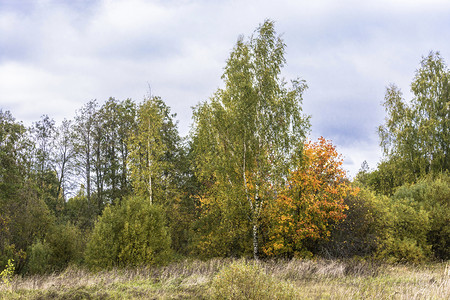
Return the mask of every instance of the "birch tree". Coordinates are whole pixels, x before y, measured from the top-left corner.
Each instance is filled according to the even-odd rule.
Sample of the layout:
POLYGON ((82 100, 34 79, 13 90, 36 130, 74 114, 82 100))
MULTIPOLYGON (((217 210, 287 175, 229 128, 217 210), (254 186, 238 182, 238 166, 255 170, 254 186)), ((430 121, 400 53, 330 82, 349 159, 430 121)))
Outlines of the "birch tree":
POLYGON ((394 85, 388 86, 383 105, 387 113, 385 124, 379 127, 379 134, 384 152, 389 164, 393 164, 403 173, 402 177, 407 181, 414 181, 425 174, 449 171, 450 164, 450 73, 443 59, 438 52, 432 52, 422 59, 420 68, 416 72, 411 88, 414 97, 409 101, 405 100, 399 88, 394 85))
POLYGON ((174 167, 170 161, 170 151, 174 148, 173 144, 178 136, 176 126, 172 119, 174 116, 170 114, 170 110, 160 97, 152 97, 145 100, 139 107, 137 115, 137 124, 135 132, 131 134, 128 145, 129 147, 129 155, 128 160, 131 180, 135 193, 141 196, 146 196, 150 203, 154 202, 156 196, 160 202, 164 202, 165 191, 169 184, 170 179, 168 170, 174 167))
MULTIPOLYGON (((258 259, 259 249, 259 230, 261 219, 261 214, 266 202, 274 199, 277 191, 283 184, 287 177, 288 171, 294 161, 300 158, 303 140, 309 124, 309 119, 301 113, 302 95, 307 86, 303 80, 298 79, 292 80, 290 85, 281 77, 281 71, 285 63, 285 45, 281 37, 276 35, 273 22, 268 20, 261 24, 249 39, 239 38, 227 61, 223 76, 224 88, 218 90, 209 100, 197 106, 194 111, 193 142, 197 175, 202 180, 207 181, 212 179, 214 183, 213 187, 220 192, 211 194, 221 195, 214 199, 209 199, 208 203, 223 212, 219 215, 226 216, 225 207, 235 207, 239 211, 245 210, 252 237, 253 256, 258 259)), ((230 216, 234 221, 222 224, 233 224, 240 217, 230 216)))

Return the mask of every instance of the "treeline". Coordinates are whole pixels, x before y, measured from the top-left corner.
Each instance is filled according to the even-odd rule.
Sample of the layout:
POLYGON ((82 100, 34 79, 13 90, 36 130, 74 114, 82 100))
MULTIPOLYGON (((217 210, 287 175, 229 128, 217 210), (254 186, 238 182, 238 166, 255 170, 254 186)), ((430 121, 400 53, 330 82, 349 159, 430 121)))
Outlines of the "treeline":
POLYGON ((224 84, 210 99, 194 107, 193 125, 188 138, 180 138, 174 115, 160 97, 149 96, 139 104, 129 99, 121 101, 111 98, 100 106, 97 101, 90 101, 77 111, 74 120, 65 120, 58 127, 50 117, 44 116, 28 128, 16 121, 10 112, 0 110, 0 267, 13 258, 18 273, 38 273, 61 270, 71 264, 83 264, 95 269, 117 266, 160 264, 182 257, 227 257, 282 258, 323 256, 329 258, 368 257, 386 260, 420 262, 436 259, 449 260, 450 221, 449 130, 449 71, 438 53, 432 53, 423 60, 412 84, 414 98, 410 102, 403 99, 398 88, 391 86, 387 89, 385 103, 387 114, 386 123, 378 129, 386 156, 374 171, 364 165, 354 181, 350 182, 342 168, 342 159, 329 140, 308 141, 309 117, 303 114, 301 106, 306 83, 298 78, 288 83, 280 75, 285 62, 285 43, 275 32, 273 22, 267 20, 247 39, 239 38, 227 61, 223 76, 224 84))

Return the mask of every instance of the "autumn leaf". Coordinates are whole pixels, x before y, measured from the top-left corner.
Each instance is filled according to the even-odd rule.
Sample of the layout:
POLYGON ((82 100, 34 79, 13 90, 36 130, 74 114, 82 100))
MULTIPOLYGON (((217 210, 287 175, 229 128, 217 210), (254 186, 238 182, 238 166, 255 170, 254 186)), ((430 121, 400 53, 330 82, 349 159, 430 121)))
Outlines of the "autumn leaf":
POLYGON ((330 234, 331 225, 346 218, 345 212, 348 208, 344 203, 344 198, 351 194, 355 194, 359 191, 351 187, 345 172, 342 168, 342 159, 331 142, 322 137, 315 143, 309 141, 304 144, 304 158, 301 165, 290 173, 290 177, 284 189, 273 204, 267 208, 267 218, 271 220, 269 228, 269 239, 264 248, 266 255, 297 255, 304 252, 304 240, 309 239, 314 240, 327 238, 330 234))

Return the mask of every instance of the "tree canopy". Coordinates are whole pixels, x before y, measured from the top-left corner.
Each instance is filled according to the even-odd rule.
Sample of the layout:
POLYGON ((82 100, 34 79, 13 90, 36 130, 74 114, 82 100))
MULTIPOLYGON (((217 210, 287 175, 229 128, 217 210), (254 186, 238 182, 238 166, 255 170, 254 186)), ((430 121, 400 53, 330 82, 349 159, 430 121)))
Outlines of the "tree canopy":
POLYGON ((60 271, 72 264, 85 264, 94 268, 165 263, 176 257, 303 257, 318 256, 348 258, 354 256, 398 262, 418 262, 449 257, 449 213, 450 177, 449 172, 450 72, 437 51, 423 58, 411 84, 413 99, 404 99, 399 88, 393 85, 388 86, 383 104, 387 113, 385 122, 378 130, 385 157, 373 171, 365 163, 353 182, 347 177, 342 159, 332 141, 322 137, 316 142, 306 140, 310 126, 309 117, 302 112, 303 96, 307 86, 303 79, 284 80, 286 44, 276 32, 273 21, 266 20, 247 38, 240 35, 226 62, 222 77, 223 85, 210 98, 194 107, 192 130, 186 138, 179 137, 176 116, 162 98, 150 95, 141 101, 108 99, 102 103, 96 100, 89 101, 76 112, 75 118, 58 124, 46 114, 29 127, 15 120, 11 113, 0 109, 0 266, 14 259, 16 272, 24 274, 60 271))
POLYGON ((197 106, 194 112, 194 128, 192 134, 197 174, 201 180, 213 180, 213 188, 218 190, 219 196, 211 201, 227 202, 229 206, 240 207, 248 219, 253 238, 253 255, 258 258, 259 252, 258 234, 262 209, 265 203, 274 199, 276 192, 284 183, 289 169, 301 156, 302 142, 309 127, 309 119, 300 112, 303 92, 307 87, 304 81, 297 79, 292 81, 289 87, 280 74, 285 63, 285 45, 281 37, 276 35, 273 21, 265 21, 246 42, 243 37, 239 38, 227 62, 223 76, 225 87, 217 91, 208 101, 197 106))
POLYGON ((387 114, 385 124, 379 127, 379 133, 383 149, 387 159, 405 172, 404 178, 411 182, 428 173, 437 173, 450 170, 450 73, 442 58, 438 52, 432 52, 422 59, 420 68, 416 72, 415 76, 411 84, 411 90, 414 97, 409 101, 404 99, 399 88, 394 85, 389 86, 386 92, 384 104, 387 114))

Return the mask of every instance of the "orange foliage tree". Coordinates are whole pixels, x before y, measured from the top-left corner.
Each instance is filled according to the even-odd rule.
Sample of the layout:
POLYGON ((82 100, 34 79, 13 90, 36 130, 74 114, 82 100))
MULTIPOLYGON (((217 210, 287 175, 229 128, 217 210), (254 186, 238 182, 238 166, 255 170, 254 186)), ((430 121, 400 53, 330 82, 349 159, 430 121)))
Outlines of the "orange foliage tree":
POLYGON ((304 144, 304 158, 297 169, 291 172, 284 190, 278 196, 275 201, 266 207, 266 219, 268 223, 267 241, 264 248, 266 255, 271 256, 304 256, 311 253, 305 248, 305 242, 329 237, 332 224, 346 218, 345 211, 348 207, 344 204, 344 198, 351 193, 356 194, 357 190, 351 187, 345 172, 342 168, 342 159, 331 142, 322 137, 315 143, 310 141, 304 144))

